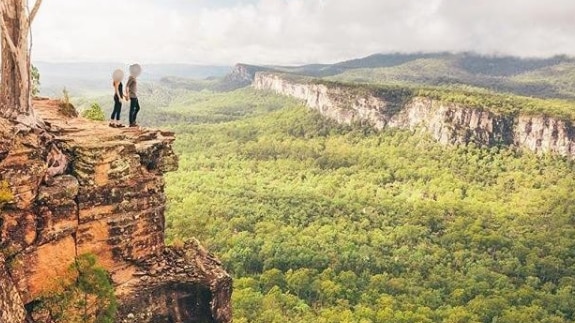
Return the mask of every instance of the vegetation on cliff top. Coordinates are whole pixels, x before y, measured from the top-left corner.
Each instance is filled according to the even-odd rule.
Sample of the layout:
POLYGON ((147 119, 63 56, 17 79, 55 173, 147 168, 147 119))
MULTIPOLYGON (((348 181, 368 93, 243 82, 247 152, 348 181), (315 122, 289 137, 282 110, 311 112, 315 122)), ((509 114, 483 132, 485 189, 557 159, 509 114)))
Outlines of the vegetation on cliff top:
POLYGON ((337 81, 366 83, 438 86, 471 86, 498 92, 507 92, 519 95, 547 98, 575 99, 575 59, 564 56, 556 56, 548 58, 527 58, 492 56, 483 56, 470 53, 458 54, 438 53, 434 54, 404 55, 406 54, 376 55, 348 64, 344 64, 347 68, 328 78, 337 81))
POLYGON ((82 117, 86 118, 90 120, 99 121, 103 121, 105 120, 105 116, 103 111, 101 107, 98 103, 94 103, 89 108, 81 112, 82 117))
POLYGON ((372 84, 333 81, 324 79, 317 79, 291 74, 265 72, 261 75, 275 75, 282 79, 293 82, 324 85, 330 88, 340 89, 361 97, 372 96, 382 98, 400 107, 415 97, 424 97, 448 103, 460 104, 467 107, 476 108, 502 114, 515 115, 538 115, 570 121, 575 121, 575 101, 560 99, 549 99, 521 96, 509 93, 500 93, 481 88, 465 85, 456 85, 434 86, 407 84, 372 84))
POLYGON ((324 119, 289 99, 245 89, 228 94, 188 94, 185 105, 173 105, 174 118, 169 122, 178 133, 176 148, 181 155, 179 171, 166 177, 169 202, 167 222, 169 240, 176 241, 196 236, 218 255, 235 278, 234 313, 236 322, 505 322, 575 322, 575 239, 574 162, 557 158, 518 153, 508 149, 468 146, 442 147, 425 136, 404 131, 373 133, 370 129, 342 127, 324 119), (203 100, 191 100, 195 96, 221 102, 215 111, 226 116, 242 108, 245 113, 226 122, 210 117, 203 100), (198 109, 197 124, 178 123, 174 113, 181 112, 181 121, 191 118, 198 109), (271 113, 262 108, 268 100, 282 104, 284 108, 270 107, 271 113))
POLYGON ((504 94, 474 90, 467 90, 444 88, 420 88, 415 90, 415 96, 425 97, 445 102, 461 104, 468 107, 477 108, 503 114, 516 115, 533 115, 551 117, 569 121, 575 121, 575 102, 557 99, 544 99, 518 96, 509 94, 504 94))

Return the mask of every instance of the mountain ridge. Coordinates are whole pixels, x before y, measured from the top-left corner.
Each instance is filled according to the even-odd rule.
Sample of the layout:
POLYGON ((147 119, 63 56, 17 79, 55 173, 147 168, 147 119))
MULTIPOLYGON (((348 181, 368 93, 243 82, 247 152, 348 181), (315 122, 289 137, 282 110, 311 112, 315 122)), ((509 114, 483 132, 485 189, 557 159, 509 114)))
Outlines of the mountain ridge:
POLYGON ((272 71, 337 81, 362 84, 384 84, 436 86, 448 88, 453 87, 459 88, 472 87, 491 91, 544 98, 575 99, 575 58, 561 55, 545 58, 523 58, 511 56, 488 56, 471 53, 456 53, 438 52, 440 53, 386 54, 376 54, 333 64, 314 64, 298 66, 264 66, 237 64, 230 75, 236 74, 244 66, 251 66, 251 79, 259 71, 272 71))

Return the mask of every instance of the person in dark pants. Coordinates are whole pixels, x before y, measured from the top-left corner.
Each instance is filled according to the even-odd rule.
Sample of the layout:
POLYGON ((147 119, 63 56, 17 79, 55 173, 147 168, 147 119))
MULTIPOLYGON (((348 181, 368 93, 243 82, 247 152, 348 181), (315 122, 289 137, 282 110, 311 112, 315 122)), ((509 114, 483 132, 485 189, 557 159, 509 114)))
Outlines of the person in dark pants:
POLYGON ((114 94, 114 108, 111 116, 111 120, 109 126, 112 127, 123 128, 124 126, 120 123, 120 118, 122 106, 122 101, 124 98, 123 86, 122 82, 124 75, 123 71, 119 70, 115 70, 113 74, 113 84, 115 93, 114 94))
POLYGON ((130 66, 130 76, 126 85, 127 89, 126 96, 130 98, 130 104, 129 119, 130 127, 135 127, 139 126, 136 124, 138 112, 140 111, 140 107, 137 95, 137 78, 141 73, 141 65, 135 64, 130 66))
POLYGON ((139 125, 136 123, 137 119, 137 115, 140 110, 140 107, 139 102, 137 97, 135 98, 130 98, 130 108, 129 117, 130 127, 136 127, 139 125))

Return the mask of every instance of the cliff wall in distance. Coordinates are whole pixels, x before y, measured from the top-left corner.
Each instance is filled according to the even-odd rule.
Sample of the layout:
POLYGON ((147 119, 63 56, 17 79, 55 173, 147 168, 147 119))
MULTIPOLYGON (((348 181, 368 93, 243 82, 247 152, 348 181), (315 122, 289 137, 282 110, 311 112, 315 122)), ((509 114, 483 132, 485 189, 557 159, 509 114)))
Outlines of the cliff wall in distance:
POLYGON ((386 128, 423 129, 441 144, 464 144, 473 142, 480 145, 493 146, 500 145, 513 146, 539 153, 548 153, 575 159, 575 128, 569 119, 534 113, 507 113, 494 111, 487 108, 449 102, 431 97, 405 95, 400 88, 393 91, 379 91, 375 88, 326 82, 316 82, 286 74, 265 72, 257 72, 254 78, 253 87, 260 90, 266 90, 300 99, 310 108, 316 110, 321 114, 342 124, 357 124, 368 125, 380 130, 386 128))

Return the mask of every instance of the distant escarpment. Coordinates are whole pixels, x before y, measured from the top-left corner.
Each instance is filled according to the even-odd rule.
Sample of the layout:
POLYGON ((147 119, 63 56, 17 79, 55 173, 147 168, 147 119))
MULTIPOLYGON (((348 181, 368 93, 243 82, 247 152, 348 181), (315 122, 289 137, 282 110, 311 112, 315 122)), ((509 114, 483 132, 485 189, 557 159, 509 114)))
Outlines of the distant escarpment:
POLYGON ((462 144, 473 143, 489 146, 513 146, 539 153, 548 153, 571 158, 575 158, 575 129, 570 118, 547 115, 530 111, 524 113, 520 110, 511 112, 499 111, 482 106, 450 102, 432 95, 423 95, 403 88, 385 89, 368 86, 321 82, 279 73, 260 72, 255 75, 253 85, 257 89, 271 91, 303 100, 309 108, 316 110, 321 114, 342 124, 358 124, 371 126, 379 130, 384 128, 423 129, 441 144, 462 144))
POLYGON ((70 275, 70 268, 81 255, 93 254, 99 265, 109 272, 119 304, 117 322, 231 322, 231 279, 219 262, 195 241, 177 248, 167 247, 164 243, 166 197, 164 193, 163 173, 177 169, 177 158, 171 148, 174 138, 173 133, 148 129, 113 129, 102 123, 91 122, 80 118, 67 118, 58 111, 59 102, 44 100, 34 102, 36 111, 46 123, 48 131, 44 132, 19 127, 0 118, 0 322, 47 322, 42 306, 37 306, 39 298, 50 294, 63 278, 70 275))
POLYGON ((259 66, 244 64, 236 64, 232 70, 222 81, 216 88, 216 90, 221 91, 230 91, 249 86, 253 83, 255 76, 257 72, 267 71, 271 70, 268 68, 259 66))

